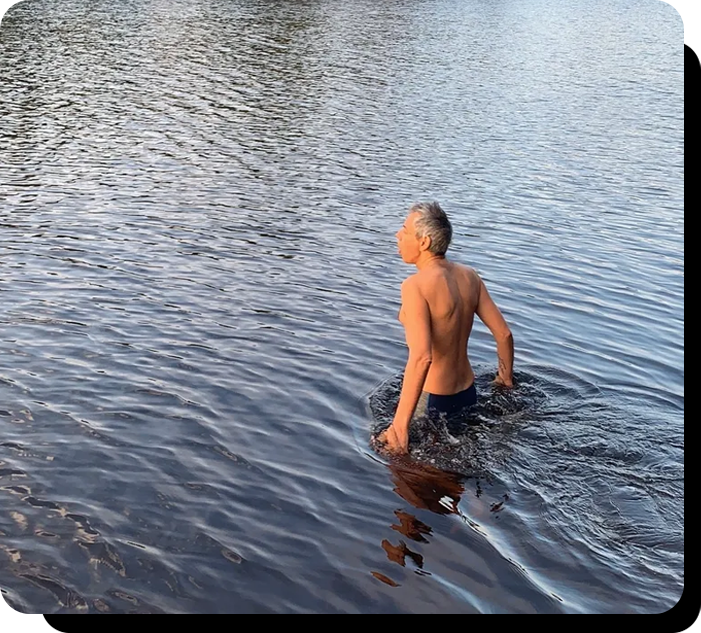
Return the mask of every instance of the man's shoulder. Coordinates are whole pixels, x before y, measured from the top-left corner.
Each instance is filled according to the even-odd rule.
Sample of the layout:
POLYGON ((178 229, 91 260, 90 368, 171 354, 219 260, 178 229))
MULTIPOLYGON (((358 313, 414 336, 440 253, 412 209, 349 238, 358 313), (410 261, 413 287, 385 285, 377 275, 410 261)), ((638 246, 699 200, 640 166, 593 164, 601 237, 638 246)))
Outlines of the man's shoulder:
POLYGON ((479 284, 481 278, 477 271, 472 267, 468 265, 460 263, 453 263, 454 269, 456 272, 458 277, 469 280, 469 283, 475 283, 479 284))
POLYGON ((419 277, 420 271, 415 273, 414 273, 409 276, 405 278, 401 285, 402 290, 408 290, 417 287, 419 282, 419 277))
POLYGON ((452 262, 453 266, 458 270, 463 271, 471 275, 477 275, 477 273, 475 269, 469 265, 457 262, 452 262))
POLYGON ((401 293, 404 300, 408 299, 411 297, 420 297, 427 300, 430 295, 430 282, 427 286, 427 281, 422 271, 417 271, 417 272, 409 276, 402 282, 401 289, 401 293))

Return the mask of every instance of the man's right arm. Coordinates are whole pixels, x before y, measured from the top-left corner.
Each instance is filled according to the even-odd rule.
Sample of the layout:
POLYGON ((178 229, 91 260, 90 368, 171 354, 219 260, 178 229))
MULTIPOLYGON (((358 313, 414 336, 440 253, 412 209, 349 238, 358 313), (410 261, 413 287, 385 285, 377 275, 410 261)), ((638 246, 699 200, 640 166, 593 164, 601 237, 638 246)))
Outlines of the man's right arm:
POLYGON ((496 340, 498 363, 498 373, 495 382, 508 387, 513 387, 513 371, 514 347, 512 333, 501 312, 492 299, 483 281, 479 278, 479 296, 476 310, 476 314, 488 328, 496 340))

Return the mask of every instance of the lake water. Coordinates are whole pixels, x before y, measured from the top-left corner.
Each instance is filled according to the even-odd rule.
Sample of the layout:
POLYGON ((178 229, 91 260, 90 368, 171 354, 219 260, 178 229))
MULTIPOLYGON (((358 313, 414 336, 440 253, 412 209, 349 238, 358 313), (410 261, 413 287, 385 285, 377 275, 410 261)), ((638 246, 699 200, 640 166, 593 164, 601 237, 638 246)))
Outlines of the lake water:
POLYGON ((7 11, 0 32, 0 584, 5 600, 20 611, 36 613, 304 613, 662 613, 677 604, 684 586, 684 390, 683 23, 671 6, 657 0, 352 0, 92 0, 26 0, 7 11), (417 426, 411 463, 391 465, 371 448, 370 435, 390 417, 407 354, 398 312, 400 282, 412 271, 397 256, 394 235, 412 202, 432 199, 440 201, 456 226, 450 256, 478 269, 515 332, 517 387, 512 395, 491 392, 496 347, 485 327, 477 323, 470 346, 481 392, 474 426, 458 434, 417 426))

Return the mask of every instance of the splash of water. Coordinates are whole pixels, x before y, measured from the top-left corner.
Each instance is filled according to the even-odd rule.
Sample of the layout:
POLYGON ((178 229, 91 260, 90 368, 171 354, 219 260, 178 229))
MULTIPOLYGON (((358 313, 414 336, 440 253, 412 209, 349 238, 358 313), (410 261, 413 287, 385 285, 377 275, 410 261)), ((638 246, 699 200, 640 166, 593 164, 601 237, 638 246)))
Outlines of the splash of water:
MULTIPOLYGON (((485 475, 490 471, 489 465, 507 458, 509 443, 508 436, 513 434, 536 415, 547 397, 536 378, 525 373, 516 373, 514 389, 506 389, 492 385, 493 373, 486 371, 478 371, 475 382, 479 394, 477 403, 465 412, 452 417, 429 415, 416 417, 410 425, 410 452, 412 459, 467 476, 485 475)), ((391 424, 400 394, 403 377, 401 373, 391 377, 378 386, 370 395, 368 404, 372 415, 371 444, 378 451, 373 439, 391 424)))

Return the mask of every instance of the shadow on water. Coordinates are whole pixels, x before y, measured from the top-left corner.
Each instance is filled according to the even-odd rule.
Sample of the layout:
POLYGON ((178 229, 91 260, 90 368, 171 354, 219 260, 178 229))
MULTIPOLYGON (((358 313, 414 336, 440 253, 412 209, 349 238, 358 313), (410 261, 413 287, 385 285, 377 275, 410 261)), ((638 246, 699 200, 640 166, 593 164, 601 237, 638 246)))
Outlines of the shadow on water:
MULTIPOLYGON (((547 595, 573 612, 599 612, 624 608, 631 612, 651 612, 662 602, 673 605, 683 586, 683 469, 682 446, 675 439, 675 411, 665 414, 648 399, 629 400, 612 386, 596 386, 582 377, 550 366, 537 366, 515 375, 515 389, 506 390, 492 386, 493 372, 477 370, 478 402, 464 416, 452 419, 425 417, 413 421, 410 430, 410 454, 390 460, 376 448, 374 438, 392 422, 401 389, 402 374, 391 376, 364 398, 369 422, 365 438, 389 469, 394 492, 417 509, 417 517, 405 509, 393 511, 398 522, 390 527, 406 537, 397 544, 387 539, 381 543, 389 560, 426 576, 430 567, 420 546, 432 533, 453 528, 429 514, 455 516, 498 548, 502 560, 513 561, 531 576, 539 569, 536 598, 547 595), (626 590, 625 607, 607 597, 626 590), (661 597, 659 579, 663 574, 666 590, 661 597)), ((548 602, 538 607, 547 610, 559 608, 548 602)), ((394 587, 388 577, 375 577, 394 587)))
MULTIPOLYGON (((392 457, 388 464, 394 492, 418 512, 414 513, 401 508, 394 510, 394 518, 389 527, 400 536, 395 539, 384 538, 380 544, 389 561, 404 568, 408 567, 420 576, 431 576, 435 573, 429 570, 436 565, 426 565, 423 551, 427 554, 432 550, 421 550, 447 528, 444 524, 433 526, 420 519, 417 514, 427 520, 431 515, 424 512, 446 517, 455 516, 477 533, 485 536, 480 526, 496 515, 508 500, 508 494, 503 494, 500 501, 491 504, 488 500, 480 500, 482 493, 480 479, 440 469, 425 463, 418 462, 407 456, 392 457), (464 505, 468 506, 469 517, 465 512, 464 505), (407 541, 415 543, 408 546, 407 541)), ((380 572, 371 572, 375 578, 393 587, 399 584, 380 572)))
MULTIPOLYGON (((424 464, 419 464, 408 458, 393 459, 389 465, 395 492, 416 509, 427 510, 440 515, 459 514, 458 504, 465 489, 463 482, 464 477, 456 473, 446 472, 424 464)), ((391 529, 398 533, 410 541, 423 544, 429 543, 428 537, 433 534, 433 528, 405 510, 398 509, 394 511, 395 521, 390 525, 391 529)), ((408 558, 418 575, 431 575, 424 568, 424 556, 410 548, 401 537, 396 545, 387 538, 380 543, 389 561, 406 568, 408 558)), ((378 572, 373 572, 374 577, 391 586, 396 586, 396 582, 378 572)))
MULTIPOLYGON (((524 420, 533 415, 545 398, 545 393, 525 374, 516 375, 516 388, 507 390, 490 385, 493 374, 481 371, 475 380, 479 395, 478 402, 467 413, 449 418, 429 416, 413 419, 410 431, 410 455, 390 457, 387 464, 395 493, 417 510, 444 516, 454 515, 479 532, 479 523, 487 520, 489 513, 498 513, 510 497, 492 473, 494 464, 507 458, 510 444, 509 438, 524 420), (483 485, 490 486, 490 498, 497 494, 498 499, 494 503, 482 498, 483 485), (469 508, 469 517, 461 507, 461 499, 469 508), (491 447, 484 446, 489 440, 491 447)), ((402 536, 397 543, 385 538, 381 544, 389 561, 404 567, 411 566, 416 574, 430 576, 424 565, 424 556, 406 543, 428 544, 435 529, 405 509, 396 509, 391 529, 402 536)), ((375 446, 375 438, 391 423, 400 394, 403 375, 398 373, 382 383, 365 398, 371 417, 370 446, 383 457, 388 457, 375 446)), ((373 572, 374 577, 390 586, 398 586, 396 581, 378 572, 373 572)))

